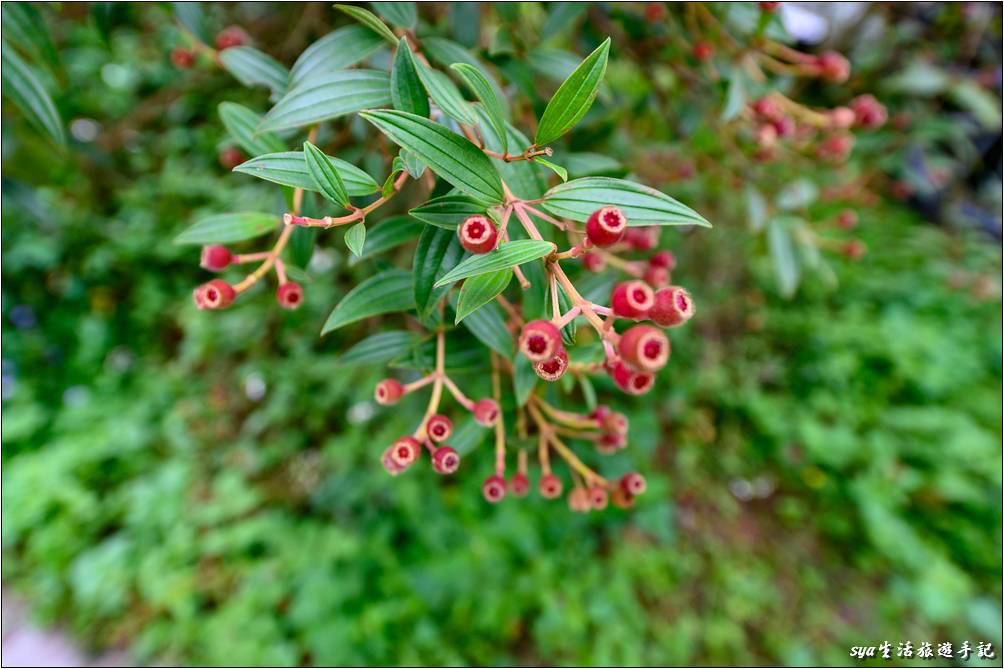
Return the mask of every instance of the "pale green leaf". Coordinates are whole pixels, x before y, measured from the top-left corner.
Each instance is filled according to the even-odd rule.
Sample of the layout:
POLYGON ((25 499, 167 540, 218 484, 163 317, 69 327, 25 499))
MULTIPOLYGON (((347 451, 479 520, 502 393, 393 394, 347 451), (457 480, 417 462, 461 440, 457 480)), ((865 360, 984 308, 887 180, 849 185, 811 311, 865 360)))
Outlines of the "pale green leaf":
POLYGON ((442 228, 455 229, 471 215, 485 215, 485 205, 460 194, 448 194, 431 200, 409 211, 410 215, 419 220, 442 228))
MULTIPOLYGON (((249 160, 234 168, 235 172, 246 174, 282 185, 314 191, 319 190, 309 174, 303 153, 298 151, 265 154, 249 160)), ((379 189, 378 184, 366 173, 351 163, 331 156, 326 156, 331 165, 338 173, 347 191, 350 196, 362 196, 372 194, 379 189)))
POLYGON ((502 141, 502 153, 508 153, 508 135, 506 131, 504 110, 490 82, 481 70, 467 63, 454 63, 450 67, 458 73, 470 89, 481 102, 490 121, 497 135, 502 141))
POLYGON ((289 79, 289 72, 286 67, 267 54, 248 46, 236 46, 222 50, 219 54, 220 61, 224 68, 228 71, 241 83, 246 86, 263 85, 270 89, 276 97, 281 96, 286 90, 289 79))
POLYGON ((455 323, 459 323, 467 316, 494 299, 498 295, 503 292, 510 282, 513 275, 511 268, 507 268, 497 271, 478 275, 465 280, 461 288, 457 303, 455 323))
POLYGON ((474 255, 466 259, 437 281, 435 286, 445 286, 461 279, 499 270, 532 261, 548 255, 556 250, 555 244, 546 241, 525 239, 527 240, 517 240, 502 244, 492 251, 488 253, 474 255))
POLYGON ((616 206, 622 210, 631 226, 666 225, 694 225, 711 227, 707 221, 693 210, 660 191, 634 182, 607 177, 585 177, 555 186, 545 194, 545 200, 540 206, 553 215, 581 222, 585 222, 594 211, 605 206, 616 206))
POLYGON ((347 247, 356 257, 360 257, 365 243, 367 230, 365 223, 361 221, 353 225, 345 232, 344 240, 347 247))
POLYGON ((66 139, 62 121, 51 97, 34 71, 8 44, 4 43, 0 47, 2 66, 0 73, 2 80, 2 93, 10 99, 27 117, 30 122, 45 133, 59 146, 65 146, 66 139))
POLYGON ((410 29, 414 28, 417 23, 417 14, 415 2, 374 2, 370 5, 385 19, 391 23, 401 28, 410 29))
POLYGON ((223 102, 218 106, 220 117, 227 131, 230 135, 247 154, 257 156, 283 151, 285 147, 281 139, 272 133, 261 133, 255 134, 262 117, 258 114, 244 106, 230 102, 223 102))
POLYGON ((384 41, 370 29, 360 25, 351 25, 339 28, 307 47, 294 64, 290 73, 290 86, 294 87, 309 78, 347 68, 369 57, 384 45, 384 41))
POLYGON ((428 97, 416 69, 416 65, 406 38, 399 41, 391 73, 391 94, 393 105, 396 109, 428 118, 430 110, 428 97))
POLYGON ((308 141, 303 144, 304 157, 308 172, 315 184, 317 190, 326 198, 332 202, 346 208, 350 205, 348 194, 338 172, 322 151, 308 141))
POLYGON ((370 277, 356 286, 338 303, 329 316, 322 329, 322 335, 344 326, 366 318, 387 313, 406 311, 415 308, 411 273, 402 270, 392 269, 370 277))
POLYGON ((372 70, 341 70, 309 78, 287 92, 267 114, 258 128, 258 133, 283 129, 307 126, 367 109, 390 104, 390 79, 388 73, 372 70))
POLYGON ((361 7, 351 5, 335 4, 335 8, 350 16, 380 36, 392 45, 397 46, 398 39, 390 28, 373 13, 361 7))
POLYGON ((593 53, 589 55, 561 85, 546 107, 537 129, 535 143, 539 145, 547 144, 560 137, 577 124, 590 108, 595 98, 606 69, 610 43, 608 37, 593 53))
POLYGON ((418 342, 418 335, 409 331, 396 330, 376 333, 360 341, 335 360, 335 364, 339 366, 355 366, 385 364, 408 353, 418 342))
POLYGON ((237 242, 257 237, 275 230, 280 221, 278 215, 256 212, 239 212, 215 215, 199 220, 176 237, 174 242, 180 244, 221 244, 237 242))

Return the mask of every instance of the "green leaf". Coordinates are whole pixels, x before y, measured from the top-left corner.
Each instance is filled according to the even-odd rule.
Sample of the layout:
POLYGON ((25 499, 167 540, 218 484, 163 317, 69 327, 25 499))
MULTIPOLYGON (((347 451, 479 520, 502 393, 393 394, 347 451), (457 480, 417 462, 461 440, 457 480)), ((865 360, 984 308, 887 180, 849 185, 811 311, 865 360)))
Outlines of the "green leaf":
POLYGON ((547 144, 560 137, 577 124, 590 108, 595 98, 606 69, 611 38, 607 38, 593 53, 589 55, 561 85, 548 104, 538 126, 534 142, 539 145, 547 144))
MULTIPOLYGON (((543 168, 530 161, 517 161, 507 162, 492 158, 492 163, 511 192, 523 199, 540 199, 547 187, 546 181, 542 177, 543 168)), ((484 147, 490 151, 503 152, 503 142, 497 135, 487 118, 487 112, 481 104, 475 106, 480 118, 480 127, 484 147)), ((506 123, 508 146, 525 147, 529 145, 530 141, 510 124, 506 123)))
POLYGON ((758 232, 764 228, 768 213, 768 208, 766 200, 759 190, 749 184, 744 187, 744 194, 748 219, 748 225, 751 231, 758 232))
POLYGON ((555 243, 539 240, 515 240, 501 245, 489 253, 473 255, 462 262, 435 283, 436 287, 447 285, 461 279, 499 270, 521 264, 544 257, 556 250, 555 243))
POLYGON ((818 188, 809 178, 800 178, 792 181, 784 186, 775 198, 775 203, 778 208, 786 210, 802 209, 815 202, 818 197, 818 188))
POLYGON ((543 262, 531 262, 522 266, 522 271, 525 277, 530 283, 530 287, 522 291, 523 298, 522 303, 522 310, 525 320, 531 320, 542 318, 549 319, 550 315, 546 308, 549 291, 548 281, 546 277, 543 262))
POLYGON ((270 56, 252 47, 244 46, 236 46, 222 50, 219 54, 219 59, 224 68, 228 71, 241 83, 246 86, 263 85, 270 89, 276 97, 281 96, 286 90, 290 75, 286 67, 270 56))
POLYGON ((407 29, 413 29, 417 23, 417 14, 416 7, 414 2, 374 2, 370 5, 385 19, 394 25, 407 29))
POLYGON ((408 214, 421 221, 436 226, 449 229, 455 229, 471 215, 485 215, 485 205, 459 194, 448 194, 430 200, 416 208, 410 210, 408 214))
POLYGON ((351 5, 335 4, 334 7, 353 18, 380 36, 392 45, 397 45, 398 39, 387 25, 371 12, 363 8, 351 5))
POLYGON ((513 273, 509 267, 495 272, 482 274, 467 279, 462 285, 457 303, 455 323, 459 323, 467 316, 494 299, 498 295, 503 292, 512 279, 513 273))
POLYGON ((347 191, 337 171, 324 153, 308 141, 303 146, 306 167, 318 191, 326 198, 332 202, 348 208, 350 203, 347 191))
POLYGON ((367 232, 365 243, 359 256, 360 259, 372 256, 383 252, 407 242, 417 240, 425 226, 421 223, 405 215, 391 217, 381 221, 375 225, 367 232))
MULTIPOLYGON (((504 313, 499 305, 493 302, 488 302, 478 309, 467 315, 461 322, 479 341, 506 358, 512 360, 515 344, 512 336, 507 326, 504 313)), ((454 308, 457 309, 457 297, 454 301, 454 308)))
POLYGON ((345 244, 356 257, 360 257, 366 240, 366 226, 364 222, 359 222, 350 227, 346 232, 344 238, 345 244))
POLYGON ((304 226, 296 226, 292 232, 288 246, 291 264, 295 266, 304 267, 308 266, 313 254, 318 229, 304 226))
POLYGON ((0 47, 2 66, 0 73, 2 80, 2 91, 27 117, 29 121, 46 134, 59 146, 66 146, 66 140, 63 125, 52 99, 31 67, 7 44, 3 43, 0 47))
POLYGON ((430 312, 448 288, 436 290, 437 280, 453 268, 460 260, 465 252, 456 235, 447 230, 428 226, 423 229, 416 248, 413 265, 415 303, 422 318, 430 312))
POLYGON ((263 132, 311 125, 370 108, 383 106, 390 103, 390 79, 388 73, 371 70, 341 70, 313 77, 301 83, 286 93, 265 117, 256 131, 263 132))
POLYGON ((504 197, 501 180, 489 158, 468 140, 429 120, 406 112, 391 110, 366 111, 359 114, 372 123, 398 145, 413 152, 438 175, 457 188, 477 199, 489 203, 501 203, 504 197))
POLYGON ((402 270, 392 269, 370 277, 356 286, 338 303, 329 316, 322 329, 322 335, 344 326, 366 318, 386 313, 405 311, 415 308, 411 273, 402 270))
POLYGON ((449 67, 455 63, 466 63, 478 69, 491 84, 499 100, 505 105, 506 98, 499 83, 468 49, 457 43, 442 37, 429 36, 422 39, 422 49, 431 59, 443 68, 449 67))
POLYGON ((744 75, 741 67, 737 67, 732 70, 726 97, 726 101, 720 116, 722 121, 728 121, 738 116, 746 106, 747 102, 747 97, 746 88, 744 85, 744 75))
POLYGON ((605 206, 617 206, 625 213, 630 226, 666 225, 695 225, 711 227, 707 221, 693 210, 658 190, 629 181, 607 177, 585 177, 554 186, 545 195, 545 200, 540 206, 551 214, 584 223, 594 211, 605 206))
MULTIPOLYGON (((246 174, 282 185, 314 191, 320 190, 309 174, 303 152, 297 151, 265 154, 251 159, 234 168, 235 172, 246 174)), ((372 194, 379 189, 378 184, 365 172, 349 162, 326 155, 328 161, 337 172, 350 196, 362 196, 372 194)))
POLYGON ((567 170, 563 167, 543 158, 538 157, 533 159, 533 162, 545 166, 555 172, 563 182, 567 182, 568 176, 567 170))
POLYGON ((402 148, 399 156, 405 169, 413 179, 417 180, 423 175, 427 167, 415 154, 402 148))
POLYGON ((248 108, 232 102, 224 102, 219 105, 219 115, 227 131, 244 151, 250 155, 257 156, 283 151, 285 147, 281 139, 272 133, 264 133, 254 134, 261 121, 261 116, 248 108))
POLYGON ((174 242, 178 244, 220 244, 237 242, 254 238, 273 231, 279 223, 277 215, 257 212, 239 212, 215 215, 199 220, 176 237, 174 242))
POLYGON ((550 10, 541 32, 541 39, 546 40, 562 32, 582 16, 588 7, 588 3, 584 2, 557 2, 550 5, 550 10))
POLYGON ((516 397, 517 405, 524 406, 537 384, 539 378, 534 370, 531 362, 524 355, 519 355, 514 358, 513 382, 514 392, 516 397))
POLYGON ((428 97, 418 75, 412 53, 406 38, 399 41, 391 73, 391 94, 393 105, 396 109, 424 117, 428 117, 430 110, 428 97))
POLYGON ((384 41, 370 29, 359 25, 350 25, 339 28, 313 43, 304 51, 293 65, 290 75, 290 87, 294 87, 309 78, 348 68, 369 57, 384 45, 384 41))
POLYGON ((46 62, 50 68, 57 68, 59 64, 59 57, 51 40, 44 18, 34 4, 25 2, 9 2, 3 4, 0 10, 2 17, 2 26, 5 39, 19 46, 33 57, 46 62))
MULTIPOLYGON (((308 272, 295 264, 287 263, 284 265, 288 280, 295 281, 301 283, 311 283, 314 279, 307 273, 308 272)), ((307 228, 300 228, 305 230, 307 228)))
POLYGON ((418 335, 412 332, 397 330, 377 333, 360 341, 335 360, 335 364, 339 366, 357 366, 373 364, 384 364, 408 353, 418 341, 418 335))
POLYGON ((800 272, 795 253, 794 244, 789 230, 784 224, 784 219, 775 219, 769 222, 767 230, 767 239, 769 251, 775 266, 775 272, 780 293, 787 298, 793 296, 798 286, 800 272))
POLYGON ((418 75, 426 91, 439 108, 448 116, 461 124, 470 126, 476 123, 474 112, 470 105, 462 96, 458 88, 447 75, 416 61, 414 64, 418 75))
POLYGON ((455 63, 449 66, 459 74, 470 89, 481 102, 490 121, 496 133, 501 139, 504 153, 508 153, 508 139, 505 124, 505 115, 499 99, 489 81, 479 69, 467 63, 455 63))
POLYGON ((212 40, 210 33, 206 26, 206 19, 201 2, 172 2, 171 5, 173 9, 175 17, 184 28, 196 38, 205 44, 211 44, 212 40))

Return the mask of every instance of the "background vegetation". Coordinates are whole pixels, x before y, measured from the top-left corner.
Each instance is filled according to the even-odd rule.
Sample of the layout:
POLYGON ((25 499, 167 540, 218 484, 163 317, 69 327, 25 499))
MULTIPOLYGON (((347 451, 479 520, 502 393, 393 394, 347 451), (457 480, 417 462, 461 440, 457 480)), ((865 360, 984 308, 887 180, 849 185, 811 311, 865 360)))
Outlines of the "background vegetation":
MULTIPOLYGON (((647 174, 717 225, 707 234, 663 234, 699 307, 657 392, 629 402, 633 439, 623 465, 647 472, 651 490, 634 509, 579 516, 536 497, 489 506, 477 491, 491 458, 474 455, 462 475, 446 481, 425 470, 390 480, 378 462, 380 446, 407 429, 422 410, 417 399, 392 411, 373 406, 368 393, 383 369, 339 366, 337 356, 374 325, 360 325, 320 340, 316 335, 330 305, 373 266, 348 264, 341 241, 320 239, 304 309, 288 314, 262 294, 225 313, 197 313, 189 292, 203 278, 190 249, 169 242, 199 214, 279 205, 275 188, 221 168, 217 153, 231 145, 215 110, 223 99, 267 109, 267 92, 245 88, 210 64, 179 72, 169 52, 184 41, 168 5, 91 4, 39 8, 55 47, 37 66, 68 128, 69 148, 57 149, 5 98, 3 121, 3 576, 46 622, 64 622, 91 647, 126 646, 140 661, 219 664, 847 664, 850 646, 903 641, 991 641, 1001 649, 1001 222, 983 214, 999 204, 1000 11, 991 7, 971 48, 972 9, 929 7, 908 20, 881 6, 889 39, 851 44, 852 65, 868 86, 889 87, 890 112, 909 111, 914 123, 870 136, 840 171, 864 184, 850 199, 817 191, 798 206, 806 221, 827 221, 851 205, 870 253, 856 263, 834 253, 786 299, 762 236, 750 233, 738 189, 703 165, 724 151, 708 128, 727 86, 668 76, 630 35, 644 26, 641 6, 597 5, 558 22, 556 6, 525 4, 514 18, 472 4, 422 8, 430 30, 474 46, 480 19, 483 57, 497 65, 541 53, 511 26, 545 31, 549 53, 586 54, 600 34, 616 34, 601 108, 574 135, 574 152, 608 155, 607 170, 647 174), (967 98, 945 83, 964 77, 982 91, 967 98), (680 176, 671 157, 696 160, 694 174, 680 176), (691 97, 706 101, 696 117, 682 110, 691 97), (515 51, 495 48, 508 29, 515 51), (940 72, 943 88, 922 87, 940 72)), ((242 25, 265 50, 288 64, 313 40, 346 21, 327 6, 246 4, 207 6, 211 26, 242 25)), ((782 161, 754 183, 787 185, 807 175, 782 161)), ((802 94, 828 105, 838 93, 820 86, 802 94)))

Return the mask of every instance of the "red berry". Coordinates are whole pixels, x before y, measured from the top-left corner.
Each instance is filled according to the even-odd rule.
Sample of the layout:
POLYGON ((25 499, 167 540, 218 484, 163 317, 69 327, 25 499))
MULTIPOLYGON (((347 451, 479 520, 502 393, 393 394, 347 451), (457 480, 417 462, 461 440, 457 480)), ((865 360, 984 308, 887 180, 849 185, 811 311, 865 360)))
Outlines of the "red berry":
POLYGON ((215 38, 215 44, 217 49, 222 51, 229 48, 245 44, 249 38, 243 29, 237 26, 231 26, 224 29, 217 34, 215 38))
POLYGON ((842 254, 851 261, 856 261, 862 258, 867 253, 867 246, 860 240, 850 240, 843 245, 841 249, 842 254))
POLYGON ((609 373, 618 387, 623 391, 632 395, 641 395, 646 393, 653 387, 654 381, 654 377, 651 373, 638 372, 622 362, 618 361, 609 368, 609 373))
POLYGON ((828 51, 817 56, 816 61, 820 76, 827 81, 835 83, 842 83, 848 79, 850 72, 850 65, 847 59, 839 53, 832 51, 828 51))
POLYGON ((602 422, 602 426, 605 430, 626 436, 629 430, 629 422, 627 416, 620 412, 610 412, 602 422))
POLYGON ((276 294, 277 301, 281 307, 290 310, 294 310, 300 307, 303 301, 303 288, 297 283, 292 281, 281 284, 278 288, 276 294))
POLYGON ((493 426, 498 419, 500 414, 500 407, 494 399, 484 398, 477 401, 474 406, 473 413, 474 420, 479 424, 486 427, 493 426))
POLYGON ((854 141, 853 137, 848 134, 832 134, 824 139, 817 148, 817 155, 821 158, 835 162, 842 162, 847 159, 853 147, 854 141))
POLYGON ((386 406, 397 404, 400 400, 404 393, 404 386, 396 379, 389 378, 381 381, 377 384, 374 393, 375 400, 378 404, 386 406))
POLYGON ((587 252, 580 257, 584 268, 588 271, 595 272, 600 272, 604 270, 606 266, 606 261, 599 253, 587 252))
POLYGON ((780 5, 780 2, 759 2, 759 6, 762 12, 773 12, 777 10, 780 5))
POLYGON ((597 510, 603 510, 608 506, 609 496, 607 490, 603 487, 599 485, 594 485, 589 488, 588 493, 589 503, 591 508, 597 510))
POLYGON ((661 231, 660 226, 648 226, 644 227, 636 227, 628 228, 623 239, 636 251, 648 251, 652 249, 657 245, 661 231))
POLYGON ((615 244, 623 238, 627 230, 627 218, 619 208, 611 206, 607 206, 594 211, 589 217, 586 223, 586 234, 590 241, 598 247, 605 247, 615 244))
POLYGON ((657 291, 654 298, 654 304, 649 314, 653 322, 662 327, 672 327, 687 322, 694 314, 694 304, 689 294, 685 289, 678 287, 669 287, 657 291))
POLYGON ((518 473, 513 475, 509 482, 509 488, 512 494, 516 497, 524 497, 528 494, 530 486, 530 481, 526 474, 522 473, 518 473))
POLYGON ((713 54, 714 50, 711 44, 703 41, 698 41, 693 48, 693 56, 699 61, 707 61, 713 54))
POLYGON ((850 128, 854 123, 856 119, 856 114, 851 108, 840 106, 829 111, 830 125, 833 129, 844 130, 850 128))
POLYGON ((880 127, 886 122, 888 115, 886 107, 879 102, 874 96, 867 94, 855 98, 850 102, 850 107, 855 116, 855 122, 863 128, 872 129, 880 127))
POLYGON ((487 253, 495 248, 498 237, 498 232, 493 222, 485 216, 475 215, 467 218, 458 228, 458 233, 462 246, 468 251, 475 254, 487 253))
POLYGON ((654 304, 654 292, 648 285, 641 281, 635 280, 620 283, 615 286, 611 295, 611 308, 618 317, 637 320, 648 318, 648 313, 654 304))
POLYGON ((622 334, 618 346, 620 355, 630 366, 639 371, 653 373, 663 368, 668 361, 670 354, 670 343, 664 332, 650 325, 640 324, 630 328, 622 334))
POLYGON ((670 272, 666 268, 650 265, 646 270, 643 276, 644 281, 651 286, 656 288, 660 288, 669 284, 670 280, 670 272))
POLYGON ((654 253, 649 259, 649 266, 661 267, 671 271, 676 268, 677 261, 675 255, 669 251, 664 250, 654 253))
POLYGON ((223 150, 219 153, 219 162, 225 169, 232 170, 247 160, 245 154, 239 149, 235 147, 230 147, 223 150))
POLYGON ((650 22, 656 22, 665 18, 666 12, 664 4, 660 2, 650 2, 645 4, 645 9, 644 11, 646 19, 650 22))
POLYGON ((213 310, 226 308, 235 300, 236 293, 233 287, 222 279, 214 279, 198 287, 194 291, 194 300, 197 307, 204 310, 213 310))
POLYGON ((393 443, 391 447, 391 459, 402 471, 412 465, 419 457, 421 453, 421 444, 414 438, 410 436, 402 436, 393 443))
POLYGON ((596 442, 597 449, 602 453, 607 454, 611 454, 627 446, 627 440, 625 435, 612 432, 603 432, 596 442))
POLYGON ((200 267, 212 271, 221 271, 230 265, 233 259, 233 255, 226 247, 218 245, 203 246, 200 261, 200 267))
POLYGON ((566 350, 562 349, 557 354, 548 360, 541 362, 535 362, 533 366, 536 373, 540 378, 546 381, 552 382, 556 381, 562 377, 566 371, 568 366, 568 356, 566 350))
POLYGON ((614 489, 613 493, 611 495, 611 501, 614 505, 616 507, 620 509, 626 509, 633 506, 634 500, 633 496, 625 492, 622 488, 619 487, 614 489))
POLYGON ((790 137, 795 134, 796 126, 795 121, 789 116, 783 116, 771 123, 776 132, 778 138, 785 138, 790 137))
POLYGON ((527 358, 533 362, 543 362, 551 359, 563 348, 559 329, 552 322, 545 320, 535 320, 524 325, 521 332, 519 343, 520 349, 527 358))
POLYGON ((440 474, 453 474, 459 467, 460 461, 460 457, 456 450, 449 446, 444 445, 437 448, 433 453, 433 466, 435 471, 440 474))
POLYGON ((482 486, 482 492, 486 500, 491 503, 498 503, 505 497, 506 491, 506 481, 500 476, 496 475, 492 475, 485 480, 482 486))
POLYGON ((752 110, 759 116, 768 121, 773 121, 783 117, 783 111, 775 100, 769 97, 762 97, 753 102, 751 105, 752 110))
POLYGON ((619 484, 622 490, 633 497, 643 494, 647 488, 647 483, 645 479, 641 474, 634 472, 630 472, 621 477, 619 484))
POLYGON ((382 455, 381 461, 387 472, 394 476, 399 474, 404 471, 404 468, 397 464, 392 456, 393 452, 393 446, 386 449, 382 455))
POLYGON ((837 217, 837 223, 840 228, 847 230, 853 230, 858 224, 858 215, 854 210, 848 209, 840 212, 837 217))
POLYGON ((172 50, 171 55, 171 60, 174 66, 180 69, 188 69, 192 67, 195 61, 195 53, 191 50, 179 47, 172 50))
POLYGON ((601 425, 603 425, 605 420, 612 414, 612 410, 606 405, 599 405, 588 415, 593 419, 597 421, 601 425))
POLYGON ((567 498, 567 502, 570 510, 574 512, 588 512, 590 509, 590 503, 588 493, 586 489, 576 486, 569 494, 567 498))
POLYGON ((446 440, 451 436, 453 427, 450 419, 442 414, 437 414, 429 417, 426 427, 427 432, 430 438, 436 442, 442 442, 446 440))
POLYGON ((542 497, 549 499, 555 499, 561 495, 563 486, 561 481, 556 475, 548 473, 541 477, 538 483, 538 490, 542 497))

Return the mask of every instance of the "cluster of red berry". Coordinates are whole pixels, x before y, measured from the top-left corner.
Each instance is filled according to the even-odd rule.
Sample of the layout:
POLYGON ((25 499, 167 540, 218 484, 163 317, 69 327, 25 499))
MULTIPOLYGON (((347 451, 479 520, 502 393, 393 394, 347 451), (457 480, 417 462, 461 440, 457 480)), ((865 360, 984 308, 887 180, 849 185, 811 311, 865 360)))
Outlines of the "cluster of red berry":
MULTIPOLYGON (((252 284, 246 279, 234 286, 222 279, 214 279, 197 287, 194 291, 194 300, 197 308, 211 310, 224 309, 232 304, 238 294, 252 284)), ((261 261, 268 256, 269 252, 245 254, 234 254, 228 248, 219 245, 203 246, 200 265, 204 269, 215 272, 221 271, 233 264, 241 264, 261 261)), ((275 266, 279 279, 279 285, 276 292, 276 298, 281 307, 292 310, 299 308, 303 301, 304 295, 302 286, 286 277, 282 261, 276 259, 275 266)))
MULTIPOLYGON (((240 26, 229 26, 218 33, 214 40, 217 52, 230 48, 247 44, 250 40, 248 35, 240 26)), ((171 60, 175 67, 182 69, 188 69, 194 66, 197 53, 196 48, 175 47, 171 53, 171 60)))

